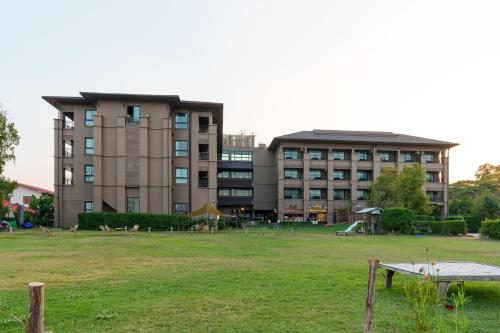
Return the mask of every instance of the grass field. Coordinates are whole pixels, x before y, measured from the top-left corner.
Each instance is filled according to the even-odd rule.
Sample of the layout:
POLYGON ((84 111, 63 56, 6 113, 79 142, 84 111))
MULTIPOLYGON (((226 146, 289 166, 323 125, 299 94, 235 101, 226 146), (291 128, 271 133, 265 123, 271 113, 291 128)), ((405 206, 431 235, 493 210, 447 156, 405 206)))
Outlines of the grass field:
MULTIPOLYGON (((67 231, 56 232, 52 237, 42 237, 36 232, 18 232, 12 238, 6 233, 0 233, 0 317, 0 332, 22 332, 22 327, 8 316, 22 316, 27 310, 27 282, 38 281, 46 282, 46 329, 58 332, 362 332, 367 276, 367 259, 372 257, 387 261, 403 262, 424 260, 427 247, 433 260, 471 260, 500 266, 500 242, 454 238, 401 236, 369 236, 345 237, 333 236, 331 230, 319 229, 282 230, 278 238, 272 230, 253 229, 248 236, 241 232, 225 232, 214 235, 153 233, 128 234, 118 233, 107 236, 97 232, 80 232, 75 236, 67 231)), ((378 276, 375 299, 374 332, 411 332, 411 318, 403 291, 404 277, 395 274, 393 289, 384 289, 381 271, 378 276)), ((500 282, 466 283, 466 293, 473 298, 468 307, 469 332, 498 332, 500 325, 500 282)), ((450 293, 457 289, 452 285, 450 293)))

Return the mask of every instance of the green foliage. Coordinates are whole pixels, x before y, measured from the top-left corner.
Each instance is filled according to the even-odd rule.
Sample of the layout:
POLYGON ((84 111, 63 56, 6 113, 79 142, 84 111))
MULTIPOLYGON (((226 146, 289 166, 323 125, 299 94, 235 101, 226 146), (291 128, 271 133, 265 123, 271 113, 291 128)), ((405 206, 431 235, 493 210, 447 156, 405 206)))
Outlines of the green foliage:
POLYGON ((415 215, 414 220, 417 221, 435 221, 435 217, 430 215, 415 215))
POLYGON ((227 226, 227 222, 224 218, 220 218, 218 221, 218 230, 222 230, 226 228, 227 226))
POLYGON ((494 220, 485 219, 481 224, 481 234, 489 237, 495 239, 500 239, 500 219, 494 220))
POLYGON ((464 220, 465 219, 467 224, 467 228, 468 232, 472 232, 476 233, 479 232, 481 225, 481 221, 478 215, 474 214, 468 214, 464 216, 464 220))
POLYGON ((43 193, 40 197, 33 196, 29 204, 29 207, 34 210, 34 216, 33 220, 36 225, 48 226, 52 225, 54 217, 54 197, 43 193))
POLYGON ((384 208, 402 207, 410 209, 420 214, 427 214, 431 213, 428 197, 422 191, 422 187, 425 182, 425 169, 416 163, 410 167, 405 167, 401 173, 394 167, 389 167, 383 168, 380 175, 373 183, 370 187, 369 205, 384 208))
POLYGON ((192 224, 191 220, 186 215, 162 214, 130 213, 118 213, 96 212, 91 212, 87 213, 80 213, 78 216, 78 221, 79 229, 90 230, 100 230, 99 225, 106 225, 112 228, 123 228, 126 226, 130 228, 137 224, 139 225, 141 230, 147 229, 149 226, 153 230, 169 230, 171 226, 175 230, 188 230, 192 224))
POLYGON ((16 183, 15 181, 9 181, 11 180, 5 178, 0 175, 0 218, 2 218, 9 213, 10 209, 9 207, 3 207, 3 204, 2 204, 4 200, 9 200, 10 197, 17 184, 16 183))
POLYGON ((389 208, 383 211, 382 217, 379 228, 384 232, 410 233, 413 228, 413 220, 414 218, 413 213, 410 209, 404 208, 389 208))
POLYGON ((460 215, 450 215, 446 217, 443 219, 448 221, 451 220, 464 220, 464 217, 460 215))
POLYGON ((8 120, 6 111, 4 107, 0 103, 0 177, 3 173, 6 162, 16 159, 15 158, 14 149, 19 143, 20 138, 16 129, 14 123, 8 120))
POLYGON ((484 191, 474 200, 475 207, 474 212, 483 218, 489 218, 493 219, 500 216, 500 201, 499 197, 495 195, 488 191, 484 191))
POLYGON ((429 221, 415 221, 414 225, 416 229, 421 232, 427 232, 432 234, 451 235, 459 235, 461 234, 466 235, 467 233, 466 221, 452 220, 454 221, 437 221, 433 222, 429 221))

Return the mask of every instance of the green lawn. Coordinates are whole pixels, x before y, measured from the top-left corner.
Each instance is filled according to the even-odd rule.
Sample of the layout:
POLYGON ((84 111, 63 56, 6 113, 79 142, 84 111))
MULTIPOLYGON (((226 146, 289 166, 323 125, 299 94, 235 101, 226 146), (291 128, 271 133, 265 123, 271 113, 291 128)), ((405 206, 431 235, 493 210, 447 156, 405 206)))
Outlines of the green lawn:
MULTIPOLYGON (((108 236, 95 232, 80 232, 75 237, 68 231, 55 232, 52 237, 42 237, 36 232, 18 232, 12 238, 6 233, 0 233, 0 314, 0 332, 22 332, 21 326, 9 319, 8 314, 22 316, 27 310, 27 283, 33 281, 46 282, 46 329, 58 332, 362 332, 367 276, 367 259, 372 257, 387 261, 405 262, 424 260, 427 247, 433 260, 471 260, 500 266, 500 242, 454 238, 401 236, 369 236, 347 237, 334 236, 328 228, 281 230, 279 237, 271 230, 255 228, 247 236, 241 232, 224 232, 216 235, 152 233, 129 234, 117 233, 108 236)), ((404 276, 395 274, 394 289, 383 289, 383 278, 380 271, 377 280, 374 332, 410 332, 411 317, 403 293, 404 276)), ((471 332, 498 332, 500 325, 500 282, 465 283, 467 294, 473 298, 467 309, 471 332)))

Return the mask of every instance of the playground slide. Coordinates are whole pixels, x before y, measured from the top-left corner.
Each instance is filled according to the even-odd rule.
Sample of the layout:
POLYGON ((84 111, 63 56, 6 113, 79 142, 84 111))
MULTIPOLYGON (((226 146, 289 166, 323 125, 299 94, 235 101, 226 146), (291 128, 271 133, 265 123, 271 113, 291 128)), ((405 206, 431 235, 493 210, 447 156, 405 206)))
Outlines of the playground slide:
POLYGON ((346 229, 343 231, 336 232, 338 233, 336 234, 342 235, 346 235, 350 233, 353 233, 358 225, 364 222, 363 220, 357 220, 346 229))

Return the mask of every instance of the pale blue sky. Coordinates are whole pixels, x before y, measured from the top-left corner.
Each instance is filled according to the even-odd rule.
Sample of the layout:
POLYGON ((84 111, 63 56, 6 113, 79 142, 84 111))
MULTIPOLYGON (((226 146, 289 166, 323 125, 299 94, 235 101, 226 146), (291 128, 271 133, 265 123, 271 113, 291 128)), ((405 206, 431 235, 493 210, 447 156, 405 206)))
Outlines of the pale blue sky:
POLYGON ((7 175, 18 181, 51 188, 53 183, 53 122, 56 112, 41 99, 40 95, 76 95, 79 91, 178 94, 181 98, 224 103, 226 133, 244 130, 257 133, 258 141, 269 143, 273 136, 314 128, 391 131, 461 143, 451 153, 451 180, 471 178, 479 165, 485 162, 500 163, 499 145, 500 97, 500 1, 488 1, 182 1, 0 1, 0 100, 8 109, 22 136, 15 164, 8 164, 7 175))

